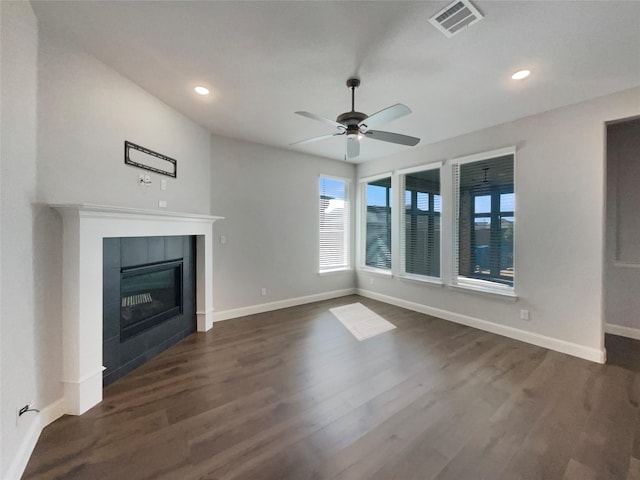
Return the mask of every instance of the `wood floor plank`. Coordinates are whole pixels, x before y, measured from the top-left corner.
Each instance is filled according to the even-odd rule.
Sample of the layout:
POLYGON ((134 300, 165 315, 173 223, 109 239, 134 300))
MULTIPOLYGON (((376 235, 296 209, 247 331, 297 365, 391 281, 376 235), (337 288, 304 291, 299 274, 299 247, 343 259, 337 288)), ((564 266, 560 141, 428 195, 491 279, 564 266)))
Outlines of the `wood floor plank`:
MULTIPOLYGON (((381 363, 368 371, 363 375, 358 375, 354 378, 342 379, 338 377, 332 386, 325 385, 304 402, 304 410, 299 412, 290 408, 278 422, 276 426, 262 431, 242 445, 236 444, 234 452, 225 452, 227 456, 233 454, 234 462, 228 462, 220 469, 226 472, 221 478, 232 478, 243 473, 239 469, 245 470, 259 459, 264 450, 272 450, 274 444, 280 449, 284 446, 290 445, 320 429, 322 425, 330 424, 338 420, 345 411, 350 412, 353 408, 363 404, 369 399, 376 396, 379 392, 387 390, 402 380, 407 377, 407 369, 397 370, 396 366, 380 370, 390 360, 383 358, 381 363), (273 442, 273 436, 281 437, 278 442, 273 442), (308 421, 309 417, 313 418, 313 422, 308 421), (232 471, 231 465, 236 466, 232 471)), ((395 359, 402 358, 398 354, 395 359)), ((364 367, 368 362, 363 362, 364 367)), ((287 406, 292 407, 289 402, 287 406)), ((221 471, 216 472, 221 475, 221 471)))
POLYGON ((104 390, 104 401, 80 417, 63 417, 44 429, 23 477, 27 480, 77 479, 176 480, 392 480, 462 480, 605 479, 640 480, 640 343, 617 337, 607 337, 609 365, 599 365, 358 296, 349 296, 218 323, 210 332, 194 334, 104 390), (359 343, 328 310, 333 307, 359 302, 396 325, 397 329, 359 343))
POLYGON ((593 470, 598 478, 609 479, 626 478, 628 473, 631 454, 632 454, 636 425, 638 421, 638 401, 637 392, 633 385, 637 379, 636 373, 617 367, 611 367, 607 375, 602 378, 602 387, 594 392, 591 411, 584 429, 578 439, 572 458, 593 470))
MULTIPOLYGON (((388 432, 372 430, 367 436, 374 441, 385 440, 379 447, 371 448, 367 446, 364 451, 387 447, 392 449, 389 460, 380 469, 380 464, 371 455, 364 455, 360 461, 353 464, 337 478, 383 478, 395 476, 398 466, 402 466, 405 453, 420 449, 419 445, 429 445, 434 453, 449 460, 459 451, 466 442, 468 437, 479 429, 484 428, 487 420, 507 398, 505 394, 498 392, 490 380, 496 376, 494 363, 505 357, 513 357, 514 353, 507 345, 499 343, 497 348, 489 351, 487 355, 475 356, 475 361, 463 367, 454 367, 455 372, 445 373, 447 378, 439 382, 439 387, 431 391, 422 399, 418 410, 414 412, 407 409, 390 420, 389 425, 392 429, 388 432)), ((426 472, 438 473, 440 469, 436 469, 433 464, 419 470, 423 479, 430 478, 426 472)), ((356 456, 353 452, 346 452, 349 462, 356 456)), ((513 381, 520 373, 512 369, 513 381)), ((362 444, 353 447, 362 449, 362 444)), ((439 464, 442 469, 446 464, 439 464)))
POLYGON ((589 369, 584 369, 581 361, 568 359, 567 363, 571 366, 559 382, 555 382, 555 389, 549 393, 551 398, 540 418, 535 423, 510 461, 500 478, 504 480, 513 480, 535 478, 561 478, 569 463, 575 444, 574 431, 583 429, 591 409, 589 403, 585 401, 585 392, 591 392, 599 387, 595 384, 597 373, 589 369))
POLYGON ((343 449, 376 426, 395 414, 404 411, 409 405, 422 397, 425 393, 439 385, 436 374, 440 371, 435 363, 431 369, 425 369, 420 365, 415 364, 396 371, 387 371, 365 381, 354 388, 348 388, 340 395, 343 401, 340 410, 331 408, 332 413, 338 412, 342 415, 329 422, 325 422, 326 426, 313 432, 307 438, 289 447, 307 449, 316 452, 316 462, 307 462, 288 465, 286 459, 294 457, 289 449, 287 458, 281 458, 277 455, 259 457, 254 450, 251 462, 242 462, 242 471, 236 469, 231 478, 240 478, 244 475, 251 477, 266 468, 266 463, 277 467, 279 476, 287 478, 302 478, 308 475, 310 467, 321 462, 335 466, 340 464, 336 458, 328 458, 328 454, 332 451, 343 449), (256 465, 250 473, 247 468, 250 463, 256 465), (260 459, 264 463, 257 463, 260 459))

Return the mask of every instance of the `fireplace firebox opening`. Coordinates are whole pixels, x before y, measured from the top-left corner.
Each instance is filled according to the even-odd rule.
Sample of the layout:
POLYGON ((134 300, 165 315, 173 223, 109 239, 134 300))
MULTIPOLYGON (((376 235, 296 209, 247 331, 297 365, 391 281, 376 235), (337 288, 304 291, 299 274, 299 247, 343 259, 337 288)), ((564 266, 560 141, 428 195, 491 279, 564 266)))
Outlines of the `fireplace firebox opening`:
POLYGON ((168 320, 183 313, 183 259, 166 261, 129 267, 121 268, 120 295, 121 299, 120 318, 120 341, 123 342, 168 320))

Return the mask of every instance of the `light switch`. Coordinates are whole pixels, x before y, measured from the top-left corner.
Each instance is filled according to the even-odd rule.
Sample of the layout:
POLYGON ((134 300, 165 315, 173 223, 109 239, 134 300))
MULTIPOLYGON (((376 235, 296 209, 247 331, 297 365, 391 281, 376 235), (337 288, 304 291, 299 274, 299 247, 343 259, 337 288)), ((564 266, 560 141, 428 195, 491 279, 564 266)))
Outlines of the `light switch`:
POLYGON ((227 239, 226 235, 221 235, 220 238, 220 244, 225 244, 227 243, 227 239))
POLYGON ((167 183, 165 179, 162 179, 160 183, 160 186, 161 190, 167 190, 167 183))

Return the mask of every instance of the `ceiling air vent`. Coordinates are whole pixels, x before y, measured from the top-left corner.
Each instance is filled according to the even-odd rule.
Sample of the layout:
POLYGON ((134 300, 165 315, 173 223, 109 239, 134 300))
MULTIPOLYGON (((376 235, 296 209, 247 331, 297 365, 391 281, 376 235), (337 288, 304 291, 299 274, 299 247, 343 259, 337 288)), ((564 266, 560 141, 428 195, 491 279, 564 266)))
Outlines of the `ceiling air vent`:
POLYGON ((448 37, 451 37, 466 27, 478 21, 483 18, 482 14, 467 0, 458 0, 449 5, 441 10, 429 19, 432 24, 448 37))

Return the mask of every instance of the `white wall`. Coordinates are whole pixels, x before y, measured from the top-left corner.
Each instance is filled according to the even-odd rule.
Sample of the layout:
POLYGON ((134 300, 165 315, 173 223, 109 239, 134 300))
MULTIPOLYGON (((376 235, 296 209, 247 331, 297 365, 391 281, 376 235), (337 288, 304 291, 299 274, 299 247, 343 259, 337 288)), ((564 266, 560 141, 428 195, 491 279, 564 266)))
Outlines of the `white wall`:
POLYGON ((330 160, 212 135, 212 191, 211 210, 226 219, 214 224, 214 303, 217 315, 235 309, 349 288, 353 288, 355 279, 352 271, 318 276, 319 229, 318 179, 321 174, 353 178, 356 166, 343 162, 330 160), (226 236, 227 244, 219 244, 220 235, 226 236), (260 289, 267 288, 267 296, 261 296, 260 289))
POLYGON ((209 214, 210 196, 209 132, 191 121, 97 60, 85 53, 73 48, 45 32, 41 32, 39 70, 38 169, 39 200, 50 203, 87 203, 157 209, 160 198, 169 201, 167 210, 209 214), (125 139, 166 155, 177 160, 178 175, 176 179, 149 172, 153 182, 150 187, 142 187, 137 184, 138 173, 146 171, 124 164, 124 143, 125 139), (160 179, 167 179, 167 191, 160 191, 160 179))
POLYGON ((35 242, 33 225, 35 216, 33 206, 36 196, 36 122, 37 102, 36 94, 38 37, 36 19, 28 2, 0 2, 1 20, 1 57, 2 61, 1 84, 1 198, 0 203, 2 232, 0 254, 2 259, 0 312, 1 364, 1 451, 0 478, 7 479, 17 478, 21 466, 15 460, 39 424, 37 416, 31 413, 25 414, 16 425, 16 409, 28 402, 38 400, 36 352, 36 339, 40 334, 40 323, 34 314, 34 250, 35 242))
MULTIPOLYGON (((359 165, 358 176, 365 176, 424 163, 445 160, 516 144, 516 178, 515 283, 518 300, 514 301, 496 296, 464 291, 447 286, 441 287, 417 284, 394 278, 390 279, 359 272, 359 288, 438 309, 454 318, 470 318, 495 324, 504 333, 524 331, 530 340, 595 360, 602 348, 604 223, 605 121, 640 114, 640 88, 605 97, 548 112, 420 148, 409 150, 400 155, 359 165), (530 310, 530 322, 520 320, 520 309, 530 310), (372 277, 376 284, 369 285, 372 277)), ((447 282, 451 271, 451 251, 453 243, 451 223, 443 221, 443 273, 447 282)), ((451 200, 452 192, 443 187, 443 201, 451 200)), ((448 162, 444 168, 445 177, 451 174, 448 162)))
POLYGON ((2 259, 2 350, 2 462, 0 478, 16 478, 21 472, 42 425, 61 411, 57 402, 62 396, 62 291, 62 223, 60 217, 47 203, 90 203, 156 209, 160 199, 168 200, 168 210, 199 213, 210 213, 210 133, 93 58, 38 29, 35 18, 28 2, 1 2, 2 8, 2 259), (137 186, 138 169, 124 164, 124 140, 129 140, 178 159, 178 179, 167 178, 168 190, 160 191, 160 175, 150 173, 154 182, 150 188, 137 186), (15 426, 15 409, 29 401, 45 411, 39 416, 28 414, 15 426))
POLYGON ((59 214, 46 206, 55 203, 85 203, 157 209, 159 199, 168 200, 168 210, 209 214, 210 182, 210 133, 95 59, 45 32, 41 32, 38 65, 38 201, 34 243, 37 276, 46 287, 36 289, 36 310, 46 334, 38 338, 37 361, 41 365, 39 382, 41 402, 48 405, 62 395, 61 376, 62 367, 61 344, 62 223, 59 214), (124 165, 124 140, 128 140, 177 159, 178 175, 176 179, 124 165), (137 179, 139 172, 150 173, 153 182, 150 187, 138 186, 137 179), (167 191, 160 191, 160 179, 167 179, 167 191))
POLYGON ((607 129, 607 200, 605 316, 609 332, 640 338, 640 240, 640 217, 638 213, 640 206, 640 133, 640 118, 630 122, 610 124, 607 129))

